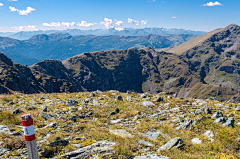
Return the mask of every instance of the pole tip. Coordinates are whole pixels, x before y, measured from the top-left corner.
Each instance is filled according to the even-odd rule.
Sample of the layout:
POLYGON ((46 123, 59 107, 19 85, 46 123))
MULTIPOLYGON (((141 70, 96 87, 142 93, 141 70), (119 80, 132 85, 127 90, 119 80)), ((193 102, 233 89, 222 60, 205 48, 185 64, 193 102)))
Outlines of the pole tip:
POLYGON ((27 121, 31 119, 32 119, 31 114, 25 114, 21 116, 21 117, 23 121, 27 121))

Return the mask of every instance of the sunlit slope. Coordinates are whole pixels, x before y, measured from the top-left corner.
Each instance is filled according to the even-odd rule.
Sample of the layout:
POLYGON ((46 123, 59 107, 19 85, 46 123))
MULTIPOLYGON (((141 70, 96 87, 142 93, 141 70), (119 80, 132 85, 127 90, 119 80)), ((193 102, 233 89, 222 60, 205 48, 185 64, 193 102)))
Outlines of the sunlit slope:
POLYGON ((165 50, 166 52, 173 53, 180 55, 189 50, 195 47, 196 46, 201 45, 201 44, 212 36, 224 30, 225 28, 221 29, 217 29, 207 33, 194 38, 186 42, 169 48, 165 50))

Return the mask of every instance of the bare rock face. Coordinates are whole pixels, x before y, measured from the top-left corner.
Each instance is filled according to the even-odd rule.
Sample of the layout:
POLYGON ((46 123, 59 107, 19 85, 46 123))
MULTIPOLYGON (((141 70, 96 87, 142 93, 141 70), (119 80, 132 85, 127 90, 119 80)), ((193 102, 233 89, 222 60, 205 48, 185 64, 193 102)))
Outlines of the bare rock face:
POLYGON ((34 77, 29 68, 29 67, 17 64, 13 62, 7 57, 2 53, 0 53, 0 93, 11 93, 12 91, 16 91, 26 93, 36 93, 41 91, 41 88, 39 88, 36 78, 34 77))

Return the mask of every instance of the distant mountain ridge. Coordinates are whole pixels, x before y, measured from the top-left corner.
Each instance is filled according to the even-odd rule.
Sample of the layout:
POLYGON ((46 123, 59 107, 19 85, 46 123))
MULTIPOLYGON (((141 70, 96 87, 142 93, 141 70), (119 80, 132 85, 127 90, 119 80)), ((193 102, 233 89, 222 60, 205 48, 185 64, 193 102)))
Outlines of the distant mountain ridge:
POLYGON ((143 48, 149 46, 153 48, 164 48, 182 43, 187 41, 197 36, 196 35, 184 34, 162 35, 157 35, 131 36, 119 36, 121 35, 101 36, 89 35, 85 36, 81 35, 76 36, 72 36, 68 34, 55 33, 49 35, 43 34, 39 34, 34 36, 27 40, 19 40, 8 38, 0 37, 0 51, 12 59, 16 63, 31 65, 37 62, 47 59, 51 59, 64 60, 70 57, 86 52, 90 52, 102 50, 115 50, 129 48, 143 48))
MULTIPOLYGON (((178 97, 187 98, 207 98, 214 97, 218 100, 223 100, 240 101, 240 31, 240 27, 234 24, 232 24, 224 28, 216 30, 199 37, 193 38, 191 43, 188 42, 166 49, 166 51, 157 51, 149 47, 137 49, 136 48, 106 51, 86 52, 66 59, 62 61, 54 60, 44 60, 29 67, 17 64, 13 62, 3 54, 0 54, 0 93, 11 93, 15 91, 27 93, 37 93, 42 92, 46 93, 59 92, 71 92, 100 90, 104 91, 109 90, 118 90, 122 92, 129 90, 137 92, 143 92, 158 93, 163 91, 171 93, 178 97), (173 52, 178 48, 181 52, 173 52)), ((65 39, 65 42, 73 37, 65 33, 53 38, 44 35, 35 37, 30 41, 34 43, 37 41, 47 41, 65 39)), ((151 34, 146 37, 151 39, 151 34)))
POLYGON ((158 28, 144 28, 140 29, 128 28, 123 29, 125 30, 119 31, 118 31, 113 28, 110 29, 106 29, 86 30, 77 29, 57 30, 50 30, 42 31, 44 30, 34 31, 21 31, 16 33, 12 32, 13 33, 9 32, 6 33, 0 32, 0 36, 4 37, 8 37, 20 40, 27 40, 33 36, 40 34, 50 34, 57 33, 66 34, 66 33, 72 36, 82 35, 86 35, 105 36, 113 35, 128 36, 141 36, 151 34, 159 35, 178 34, 184 34, 201 35, 207 32, 199 31, 194 31, 190 30, 178 29, 172 28, 174 29, 158 28))

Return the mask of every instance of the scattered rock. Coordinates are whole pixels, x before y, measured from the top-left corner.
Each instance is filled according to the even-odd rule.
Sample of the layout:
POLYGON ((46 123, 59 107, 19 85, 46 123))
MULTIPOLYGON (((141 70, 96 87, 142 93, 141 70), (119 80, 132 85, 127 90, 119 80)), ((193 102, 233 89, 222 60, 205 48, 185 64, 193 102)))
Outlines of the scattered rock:
POLYGON ((216 119, 220 117, 223 117, 223 115, 221 111, 218 111, 212 115, 211 119, 216 119))
POLYGON ((155 146, 153 144, 147 141, 141 140, 138 141, 139 144, 144 144, 142 145, 150 147, 155 146))
POLYGON ((162 156, 157 154, 148 154, 150 155, 138 156, 134 157, 134 159, 169 159, 169 157, 162 156))
POLYGON ((153 101, 155 102, 159 102, 163 101, 163 97, 158 97, 153 101))
POLYGON ((190 128, 190 126, 193 122, 193 120, 188 121, 187 119, 184 123, 183 123, 178 127, 175 129, 186 129, 190 128))
POLYGON ((78 103, 77 102, 77 101, 70 98, 68 98, 66 102, 66 105, 69 106, 73 106, 78 103))
POLYGON ((170 140, 165 144, 158 149, 158 151, 167 150, 171 149, 173 147, 179 148, 183 146, 184 145, 182 140, 178 137, 174 138, 170 140))
POLYGON ((218 118, 213 122, 218 123, 224 123, 228 120, 227 119, 226 117, 220 117, 218 118))
POLYGON ((213 138, 214 137, 214 133, 210 130, 209 130, 205 132, 204 135, 209 138, 213 138))
POLYGON ((133 102, 133 97, 131 96, 127 96, 126 100, 129 102, 133 102))
POLYGON ((155 104, 153 102, 149 101, 145 101, 141 103, 141 105, 146 106, 154 106, 155 104))
POLYGON ((113 115, 115 115, 119 113, 119 109, 117 107, 114 112, 111 112, 107 118, 108 119, 113 115))
POLYGON ((235 119, 232 117, 228 118, 228 119, 224 124, 223 122, 223 126, 231 127, 235 127, 234 126, 235 119))
POLYGON ((43 112, 42 111, 39 115, 45 119, 46 120, 48 120, 52 118, 55 118, 56 116, 52 114, 48 114, 43 112))
POLYGON ((51 158, 55 155, 54 154, 53 150, 49 149, 48 149, 41 153, 42 156, 46 158, 51 158))
POLYGON ((111 125, 112 124, 115 124, 121 122, 123 120, 121 119, 118 119, 114 120, 110 120, 111 125))
POLYGON ((69 142, 66 140, 58 140, 56 141, 51 142, 47 145, 50 146, 52 147, 53 146, 64 146, 68 145, 69 142))
POLYGON ((9 128, 5 125, 0 125, 0 133, 6 132, 5 133, 9 132, 9 128))
POLYGON ((198 138, 193 138, 192 141, 193 144, 201 144, 201 142, 203 141, 198 138))
POLYGON ((49 124, 42 128, 56 128, 58 124, 57 122, 53 122, 49 124))
POLYGON ((145 98, 149 97, 149 94, 145 93, 144 93, 140 95, 140 98, 145 98))
POLYGON ((85 158, 89 157, 89 154, 93 155, 94 154, 112 153, 114 150, 114 148, 113 147, 117 144, 114 142, 107 141, 103 140, 105 141, 99 141, 95 143, 94 143, 91 145, 81 148, 72 152, 67 153, 62 155, 61 158, 76 158, 74 159, 81 158, 85 158))
POLYGON ((121 95, 117 96, 118 97, 114 100, 117 101, 122 100, 122 96, 121 95))
POLYGON ((18 108, 12 111, 14 112, 11 113, 18 115, 16 114, 20 114, 21 113, 20 108, 18 108))
POLYGON ((92 92, 89 96, 91 99, 91 97, 95 97, 95 93, 92 92))
POLYGON ((212 114, 211 109, 207 107, 204 107, 204 110, 206 114, 212 114))
POLYGON ((126 137, 133 138, 133 135, 125 130, 123 129, 117 129, 113 130, 109 130, 109 132, 115 135, 125 138, 126 137))

